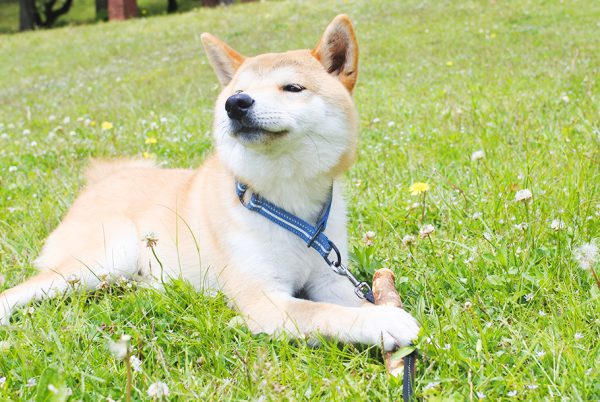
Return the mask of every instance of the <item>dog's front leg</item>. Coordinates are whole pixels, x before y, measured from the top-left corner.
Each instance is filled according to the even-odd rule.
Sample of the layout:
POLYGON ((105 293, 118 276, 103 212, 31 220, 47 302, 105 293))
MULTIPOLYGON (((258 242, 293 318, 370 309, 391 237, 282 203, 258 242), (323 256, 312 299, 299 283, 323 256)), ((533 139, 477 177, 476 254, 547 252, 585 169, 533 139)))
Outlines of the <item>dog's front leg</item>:
POLYGON ((236 306, 244 316, 245 320, 252 331, 256 333, 262 332, 272 334, 285 333, 295 337, 302 337, 306 335, 317 334, 347 342, 354 342, 375 345, 379 345, 383 341, 384 348, 388 351, 397 346, 405 346, 411 343, 416 338, 420 328, 414 318, 403 310, 395 307, 376 306, 350 307, 329 303, 312 301, 294 298, 282 292, 267 292, 263 289, 247 293, 243 292, 234 298, 236 306))

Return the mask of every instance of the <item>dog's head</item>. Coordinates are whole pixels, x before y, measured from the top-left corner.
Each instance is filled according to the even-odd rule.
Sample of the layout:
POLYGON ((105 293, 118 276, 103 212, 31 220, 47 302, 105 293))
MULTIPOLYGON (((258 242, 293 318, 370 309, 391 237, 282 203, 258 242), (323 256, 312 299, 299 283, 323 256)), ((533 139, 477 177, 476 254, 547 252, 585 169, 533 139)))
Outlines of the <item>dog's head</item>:
POLYGON ((220 82, 224 87, 216 103, 213 133, 219 155, 236 176, 251 182, 259 175, 285 179, 291 177, 309 179, 319 176, 336 176, 350 166, 354 159, 357 137, 357 117, 351 94, 357 79, 358 67, 358 48, 352 25, 347 16, 339 15, 330 23, 314 50, 298 50, 245 57, 209 33, 202 34, 202 42, 209 60, 220 82))

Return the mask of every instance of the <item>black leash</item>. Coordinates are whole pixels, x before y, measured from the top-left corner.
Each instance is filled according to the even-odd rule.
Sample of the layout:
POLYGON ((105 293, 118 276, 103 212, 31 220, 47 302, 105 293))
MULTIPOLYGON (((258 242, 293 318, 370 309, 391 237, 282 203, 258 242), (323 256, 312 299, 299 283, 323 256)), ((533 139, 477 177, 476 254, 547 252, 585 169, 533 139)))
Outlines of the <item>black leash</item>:
POLYGON ((417 350, 416 349, 408 355, 404 357, 403 390, 403 398, 404 402, 408 402, 413 399, 415 376, 416 361, 418 356, 417 350))

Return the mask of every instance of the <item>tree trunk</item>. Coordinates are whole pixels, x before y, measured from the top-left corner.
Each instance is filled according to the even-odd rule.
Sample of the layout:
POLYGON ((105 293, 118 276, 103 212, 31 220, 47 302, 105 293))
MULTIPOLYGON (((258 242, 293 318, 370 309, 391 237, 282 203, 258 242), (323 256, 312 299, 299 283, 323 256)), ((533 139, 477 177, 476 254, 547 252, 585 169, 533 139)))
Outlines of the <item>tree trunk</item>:
POLYGON ((202 0, 202 6, 215 7, 219 5, 219 0, 202 0))
POLYGON ((19 26, 20 31, 32 30, 40 25, 40 17, 35 4, 35 0, 19 0, 20 9, 20 13, 19 26))
POLYGON ((108 0, 96 0, 95 3, 96 15, 96 19, 104 21, 108 20, 108 0))
POLYGON ((177 0, 168 0, 167 9, 167 13, 173 13, 177 11, 178 9, 178 7, 177 0))
POLYGON ((72 0, 65 0, 62 6, 55 10, 54 7, 56 0, 46 0, 44 7, 44 15, 45 19, 42 23, 42 27, 43 26, 48 28, 53 26, 57 19, 62 15, 67 13, 70 9, 72 5, 72 0))

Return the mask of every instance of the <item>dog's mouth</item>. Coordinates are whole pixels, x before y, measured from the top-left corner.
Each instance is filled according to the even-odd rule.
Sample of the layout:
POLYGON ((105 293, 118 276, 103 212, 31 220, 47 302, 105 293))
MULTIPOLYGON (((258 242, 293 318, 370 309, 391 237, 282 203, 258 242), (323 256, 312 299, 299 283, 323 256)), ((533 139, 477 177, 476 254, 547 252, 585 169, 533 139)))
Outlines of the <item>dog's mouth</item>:
POLYGON ((243 126, 239 125, 241 126, 235 128, 232 132, 232 135, 237 138, 241 141, 245 143, 260 143, 275 140, 284 136, 289 132, 286 130, 282 130, 278 131, 270 130, 261 127, 251 126, 243 126))

